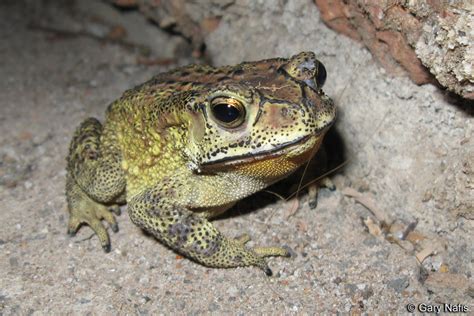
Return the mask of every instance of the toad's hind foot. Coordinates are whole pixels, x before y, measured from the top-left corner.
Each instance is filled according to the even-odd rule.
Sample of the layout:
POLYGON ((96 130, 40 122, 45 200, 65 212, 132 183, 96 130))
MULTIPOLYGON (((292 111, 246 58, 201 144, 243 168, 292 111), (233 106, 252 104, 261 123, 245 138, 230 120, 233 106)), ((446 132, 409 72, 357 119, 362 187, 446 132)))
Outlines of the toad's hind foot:
POLYGON ((251 240, 249 234, 245 234, 234 240, 234 241, 241 245, 244 251, 251 253, 251 257, 255 256, 260 258, 260 260, 256 260, 260 262, 259 267, 264 271, 267 276, 271 276, 273 274, 271 269, 269 268, 267 264, 263 258, 268 257, 278 256, 285 257, 290 257, 291 254, 288 248, 282 247, 255 247, 249 250, 245 249, 244 245, 251 240))
POLYGON ((308 190, 308 201, 310 209, 314 209, 317 207, 319 190, 322 188, 326 188, 332 191, 334 191, 336 188, 334 184, 329 177, 323 177, 319 182, 309 185, 308 190))
MULTIPOLYGON (((268 257, 275 256, 288 257, 292 256, 288 248, 284 247, 255 247, 251 250, 261 257, 268 257)), ((251 238, 248 234, 244 234, 233 240, 243 246, 251 240, 251 238)))
POLYGON ((285 257, 291 257, 290 252, 287 248, 283 247, 256 247, 252 249, 255 253, 262 257, 280 256, 285 257))
POLYGON ((109 225, 113 232, 117 232, 119 228, 114 216, 111 211, 118 215, 120 213, 120 209, 118 205, 107 206, 99 203, 93 200, 89 197, 82 190, 72 179, 68 179, 67 194, 69 211, 70 215, 68 226, 68 234, 74 236, 81 225, 84 224, 88 224, 98 237, 100 241, 101 245, 105 252, 110 252, 110 239, 106 229, 100 220, 105 220, 109 225))

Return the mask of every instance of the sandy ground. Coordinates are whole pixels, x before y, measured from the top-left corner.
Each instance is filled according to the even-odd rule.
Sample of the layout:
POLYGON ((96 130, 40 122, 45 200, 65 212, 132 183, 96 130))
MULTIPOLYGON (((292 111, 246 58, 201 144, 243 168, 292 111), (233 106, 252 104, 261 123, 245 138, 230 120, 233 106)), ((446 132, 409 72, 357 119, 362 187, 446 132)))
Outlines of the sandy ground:
MULTIPOLYGON (((290 314, 324 312, 406 312, 406 304, 463 304, 472 310, 474 291, 472 279, 473 249, 473 105, 446 96, 434 86, 416 86, 404 78, 391 78, 380 69, 364 49, 320 24, 317 10, 309 1, 248 4, 242 0, 206 40, 209 53, 216 65, 266 57, 287 56, 303 50, 314 50, 328 68, 327 93, 335 98, 339 108, 339 119, 334 131, 331 153, 348 158, 348 164, 332 176, 337 191, 321 190, 317 209, 308 208, 307 194, 301 193, 298 200, 282 201, 267 193, 260 193, 237 205, 235 209, 215 223, 228 237, 248 233, 253 237, 252 245, 284 244, 295 252, 291 259, 273 258, 269 262, 276 276, 268 277, 254 267, 229 270, 210 269, 178 256, 133 225, 125 213, 119 217, 120 232, 112 235, 112 253, 104 254, 91 230, 84 226, 74 239, 66 235, 67 214, 64 194, 66 153, 74 128, 88 116, 103 118, 105 107, 126 89, 149 78, 165 68, 137 63, 137 51, 123 45, 104 42, 85 36, 64 36, 28 27, 31 13, 22 6, 4 2, 0 5, 0 191, 2 226, 0 233, 0 314, 116 314, 188 314, 215 313, 246 314, 267 313, 290 314), (367 208, 347 196, 352 190, 373 201, 367 208), (380 222, 385 218, 391 225, 391 233, 380 222)), ((300 178, 294 177, 287 181, 296 184, 300 178)))

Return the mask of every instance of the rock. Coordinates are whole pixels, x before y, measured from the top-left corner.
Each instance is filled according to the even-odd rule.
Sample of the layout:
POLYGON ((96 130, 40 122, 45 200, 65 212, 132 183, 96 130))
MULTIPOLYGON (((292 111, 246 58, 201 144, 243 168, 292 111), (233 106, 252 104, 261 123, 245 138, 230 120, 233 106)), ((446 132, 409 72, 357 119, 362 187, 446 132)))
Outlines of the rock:
POLYGON ((356 40, 362 41, 383 66, 392 74, 399 74, 399 65, 407 71, 410 78, 417 84, 424 84, 432 81, 428 71, 435 76, 438 82, 449 90, 465 98, 474 99, 474 34, 473 30, 474 24, 472 13, 473 5, 468 2, 423 2, 411 1, 407 2, 379 1, 374 0, 361 2, 357 0, 344 1, 340 0, 314 0, 321 11, 321 16, 328 26, 356 40))

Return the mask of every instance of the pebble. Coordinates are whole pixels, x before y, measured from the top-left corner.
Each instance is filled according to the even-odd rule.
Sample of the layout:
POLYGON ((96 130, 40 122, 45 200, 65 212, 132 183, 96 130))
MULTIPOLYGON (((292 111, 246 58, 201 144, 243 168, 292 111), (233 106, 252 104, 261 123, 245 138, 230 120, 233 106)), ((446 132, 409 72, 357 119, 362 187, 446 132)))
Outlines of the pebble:
POLYGON ((409 286, 409 281, 407 277, 403 277, 401 278, 394 279, 390 281, 389 280, 388 286, 393 289, 397 292, 400 293, 409 286))

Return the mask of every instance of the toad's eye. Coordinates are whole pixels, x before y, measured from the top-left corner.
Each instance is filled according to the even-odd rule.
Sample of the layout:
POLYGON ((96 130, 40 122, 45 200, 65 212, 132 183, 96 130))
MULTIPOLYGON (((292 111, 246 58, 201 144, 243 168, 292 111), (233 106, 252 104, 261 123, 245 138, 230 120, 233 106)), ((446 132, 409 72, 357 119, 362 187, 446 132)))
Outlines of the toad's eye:
POLYGON ((315 78, 317 84, 320 89, 324 84, 326 80, 327 74, 326 70, 324 66, 321 62, 318 62, 317 71, 315 78))
POLYGON ((244 122, 245 116, 245 109, 241 102, 237 100, 231 98, 221 97, 216 97, 211 102, 211 111, 213 116, 217 121, 221 125, 228 128, 235 128, 239 126, 244 122))

